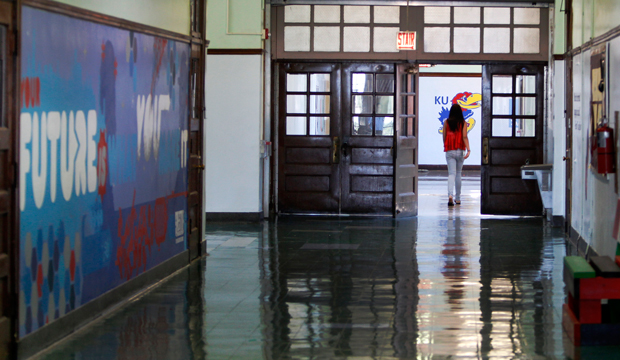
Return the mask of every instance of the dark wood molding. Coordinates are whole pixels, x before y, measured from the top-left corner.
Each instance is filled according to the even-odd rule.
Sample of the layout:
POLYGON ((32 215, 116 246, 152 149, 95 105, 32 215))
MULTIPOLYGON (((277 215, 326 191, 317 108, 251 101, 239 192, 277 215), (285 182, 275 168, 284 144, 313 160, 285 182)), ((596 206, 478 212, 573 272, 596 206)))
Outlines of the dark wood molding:
POLYGON ((262 49, 208 49, 207 51, 207 55, 260 55, 264 54, 264 50, 262 49))
POLYGON ((586 42, 578 47, 568 51, 564 56, 565 57, 569 56, 573 57, 592 48, 602 44, 615 38, 620 37, 620 25, 601 35, 586 42))
POLYGON ((249 212, 245 213, 233 212, 224 213, 220 212, 206 212, 206 220, 210 222, 232 222, 236 221, 251 222, 257 222, 262 221, 264 217, 262 212, 249 212))
POLYGON ((137 32, 164 38, 181 42, 190 43, 191 36, 174 32, 167 30, 103 14, 77 7, 60 3, 55 1, 47 0, 23 0, 22 4, 27 6, 68 16, 79 19, 137 32))
POLYGON ((483 74, 479 73, 445 73, 441 72, 435 73, 428 73, 420 72, 419 75, 421 77, 476 77, 481 78, 483 74))
POLYGON ((558 61, 563 61, 565 59, 565 55, 563 54, 554 54, 553 56, 553 60, 558 61))

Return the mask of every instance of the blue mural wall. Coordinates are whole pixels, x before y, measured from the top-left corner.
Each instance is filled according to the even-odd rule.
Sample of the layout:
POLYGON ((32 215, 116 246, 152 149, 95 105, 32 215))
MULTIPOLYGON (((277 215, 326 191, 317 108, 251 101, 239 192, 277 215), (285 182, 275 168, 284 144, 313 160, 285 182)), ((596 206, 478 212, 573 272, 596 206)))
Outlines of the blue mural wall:
POLYGON ((21 61, 20 168, 19 176, 20 230, 19 337, 25 336, 186 249, 187 141, 189 45, 93 23, 24 6, 22 14, 21 61))

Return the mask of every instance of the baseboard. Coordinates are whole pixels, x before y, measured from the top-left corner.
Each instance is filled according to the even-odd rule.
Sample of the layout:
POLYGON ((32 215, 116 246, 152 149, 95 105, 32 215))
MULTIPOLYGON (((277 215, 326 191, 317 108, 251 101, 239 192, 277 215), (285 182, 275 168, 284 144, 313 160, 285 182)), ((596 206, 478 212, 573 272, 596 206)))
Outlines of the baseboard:
POLYGON ((112 311, 129 299, 143 292, 150 286, 160 281, 189 264, 189 252, 185 250, 148 271, 120 285, 47 325, 20 339, 17 344, 18 352, 18 359, 27 359, 57 342, 102 316, 112 311))
MULTIPOLYGON (((443 170, 447 171, 447 165, 420 165, 417 167, 421 170, 443 170)), ((463 170, 466 171, 480 171, 481 167, 480 165, 463 165, 463 170)))
MULTIPOLYGON (((593 256, 598 256, 598 253, 591 247, 589 245, 581 235, 571 226, 569 230, 568 239, 575 248, 577 253, 572 255, 578 255, 583 257, 587 259, 593 256)), ((570 253, 567 255, 571 255, 570 253)))
POLYGON ((246 213, 228 212, 223 213, 217 212, 206 212, 206 221, 240 221, 257 222, 263 220, 264 217, 263 212, 244 212, 246 213))
POLYGON ((565 221, 565 220, 563 216, 553 215, 550 222, 551 222, 551 226, 555 228, 559 228, 564 227, 565 221))

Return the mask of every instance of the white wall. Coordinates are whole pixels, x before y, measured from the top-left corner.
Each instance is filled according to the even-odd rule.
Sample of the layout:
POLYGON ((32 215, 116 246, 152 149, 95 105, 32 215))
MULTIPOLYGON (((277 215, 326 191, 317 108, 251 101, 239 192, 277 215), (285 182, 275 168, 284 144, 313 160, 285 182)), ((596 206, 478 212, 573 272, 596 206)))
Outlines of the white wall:
POLYGON ((259 150, 262 92, 261 55, 207 55, 206 91, 206 126, 205 131, 206 147, 205 190, 206 212, 219 212, 252 213, 261 211, 260 196, 260 154, 259 150))
MULTIPOLYGON (((442 134, 438 131, 442 126, 439 115, 443 108, 450 109, 453 99, 457 94, 467 92, 475 94, 481 94, 481 77, 436 77, 420 76, 419 85, 419 165, 445 165, 446 163, 443 147, 442 134)), ((481 165, 481 139, 482 107, 472 109, 474 115, 470 118, 475 121, 473 128, 469 131, 468 136, 472 153, 470 158, 465 161, 465 165, 481 165)))
POLYGON ((553 194, 553 203, 552 214, 555 216, 565 216, 566 182, 566 165, 562 158, 566 155, 566 132, 564 111, 565 107, 565 61, 555 61, 552 79, 554 87, 551 96, 553 96, 553 107, 552 129, 553 141, 553 163, 554 163, 552 184, 553 194))

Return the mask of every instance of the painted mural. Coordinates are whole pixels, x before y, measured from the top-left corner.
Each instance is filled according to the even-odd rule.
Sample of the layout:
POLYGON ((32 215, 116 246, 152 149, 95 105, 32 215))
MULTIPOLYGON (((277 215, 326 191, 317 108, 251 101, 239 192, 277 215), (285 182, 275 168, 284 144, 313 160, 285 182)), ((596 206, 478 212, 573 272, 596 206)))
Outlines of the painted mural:
POLYGON ((459 104, 463 110, 464 118, 468 126, 468 137, 473 155, 465 161, 465 165, 480 165, 481 155, 481 122, 482 113, 481 78, 466 76, 461 77, 453 76, 448 77, 420 76, 419 89, 420 96, 419 105, 419 156, 418 160, 420 165, 446 165, 442 136, 443 122, 447 119, 450 107, 454 104, 459 104))
POLYGON ((437 118, 440 124, 438 131, 442 135, 444 122, 448 119, 451 106, 457 104, 462 108, 463 116, 467 125, 467 132, 469 133, 474 127, 476 123, 473 110, 481 107, 482 95, 478 93, 472 93, 467 91, 465 92, 461 92, 457 94, 448 102, 449 97, 437 96, 435 99, 435 104, 449 105, 450 107, 442 106, 437 118))
POLYGON ((22 58, 20 138, 20 252, 19 337, 25 336, 186 249, 188 73, 189 45, 84 21, 24 6, 21 38, 22 58))

